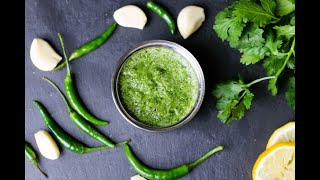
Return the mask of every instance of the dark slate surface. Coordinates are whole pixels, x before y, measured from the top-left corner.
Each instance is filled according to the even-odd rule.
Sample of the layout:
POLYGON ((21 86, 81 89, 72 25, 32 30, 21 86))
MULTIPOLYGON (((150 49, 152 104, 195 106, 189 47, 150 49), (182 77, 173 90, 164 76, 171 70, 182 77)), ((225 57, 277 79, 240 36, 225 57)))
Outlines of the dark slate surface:
MULTIPOLYGON (((203 163, 182 179, 194 180, 215 179, 220 180, 251 179, 251 169, 257 157, 264 149, 270 135, 275 129, 294 118, 294 114, 288 107, 284 98, 285 87, 280 87, 280 94, 273 98, 266 89, 266 83, 260 83, 252 88, 255 95, 252 107, 241 121, 234 123, 230 126, 222 124, 217 118, 217 112, 214 99, 211 95, 211 90, 218 81, 235 78, 239 72, 249 81, 266 75, 260 65, 244 66, 239 63, 240 54, 221 41, 212 29, 214 21, 214 16, 228 5, 228 1, 222 0, 182 0, 171 2, 162 1, 176 18, 183 6, 193 4, 201 6, 205 9, 206 19, 202 27, 188 39, 184 40, 179 33, 171 35, 164 21, 156 15, 145 8, 145 1, 139 0, 126 0, 120 1, 102 0, 63 0, 59 1, 43 0, 27 0, 25 10, 25 114, 25 139, 37 149, 34 137, 34 133, 42 129, 47 129, 42 120, 38 111, 32 104, 31 100, 38 100, 44 104, 57 122, 68 132, 81 141, 89 146, 96 146, 101 145, 83 133, 69 120, 64 104, 56 92, 45 82, 41 80, 42 75, 50 78, 62 87, 66 69, 53 73, 40 71, 31 63, 29 51, 32 40, 37 37, 44 38, 49 42, 62 54, 56 32, 61 32, 64 36, 66 48, 69 53, 83 43, 98 35, 113 21, 112 14, 116 9, 128 4, 135 4, 142 8, 148 17, 148 21, 143 31, 135 29, 119 27, 106 44, 92 53, 72 63, 72 69, 76 77, 76 82, 79 92, 88 108, 97 116, 107 119, 112 123, 106 127, 97 127, 103 132, 116 141, 132 138, 132 148, 139 158, 147 164, 156 168, 169 168, 195 160, 212 148, 221 144, 225 146, 225 150, 213 156, 203 163), (140 130, 127 123, 117 110, 111 97, 111 77, 116 64, 121 55, 129 48, 143 40, 162 39, 177 42, 193 53, 203 69, 206 82, 206 95, 200 110, 194 119, 179 129, 164 133, 151 133, 140 130)), ((100 180, 104 179, 113 180, 127 180, 136 173, 129 165, 121 147, 114 149, 82 155, 75 154, 65 149, 61 149, 61 155, 59 159, 53 161, 45 158, 38 153, 40 157, 40 165, 52 180, 100 180)), ((25 178, 29 180, 44 179, 32 165, 25 161, 25 178)))

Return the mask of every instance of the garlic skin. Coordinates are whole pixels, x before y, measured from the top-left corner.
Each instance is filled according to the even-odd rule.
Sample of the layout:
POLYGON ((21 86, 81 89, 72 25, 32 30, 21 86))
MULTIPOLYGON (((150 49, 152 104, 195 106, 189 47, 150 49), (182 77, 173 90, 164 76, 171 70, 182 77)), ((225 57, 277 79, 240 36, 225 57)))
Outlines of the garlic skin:
POLYGON ((49 159, 53 160, 57 159, 60 155, 60 152, 58 147, 56 143, 52 137, 47 131, 41 130, 34 134, 34 135, 38 148, 41 154, 45 157, 49 159))
POLYGON ((179 13, 177 19, 177 25, 180 33, 185 40, 187 38, 197 30, 198 30, 204 21, 205 19, 204 9, 200 7, 192 5, 191 5, 184 7, 179 13))
POLYGON ((44 40, 40 38, 34 38, 31 45, 30 50, 30 57, 33 64, 39 69, 43 71, 49 71, 53 70, 62 59, 62 57, 56 53, 49 43, 44 40))
POLYGON ((148 180, 138 174, 136 175, 131 177, 130 180, 148 180))
POLYGON ((138 7, 134 5, 127 5, 125 6, 124 6, 115 11, 113 15, 114 20, 121 26, 126 27, 136 28, 142 30, 144 27, 147 21, 147 18, 144 12, 138 7))

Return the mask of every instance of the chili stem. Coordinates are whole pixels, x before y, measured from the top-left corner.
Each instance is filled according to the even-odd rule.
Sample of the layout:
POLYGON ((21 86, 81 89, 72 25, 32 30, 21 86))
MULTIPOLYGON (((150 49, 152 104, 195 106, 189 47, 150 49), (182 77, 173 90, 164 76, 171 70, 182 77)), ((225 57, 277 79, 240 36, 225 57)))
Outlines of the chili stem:
POLYGON ((45 77, 42 77, 42 79, 46 81, 51 85, 53 86, 56 91, 57 89, 57 91, 62 98, 66 105, 67 109, 69 113, 71 112, 71 108, 70 105, 66 99, 62 92, 57 86, 55 83, 54 83, 49 79, 45 77))
POLYGON ((52 72, 60 69, 64 66, 65 66, 65 64, 67 63, 63 62, 62 63, 52 70, 51 69, 52 72))
POLYGON ((33 162, 33 164, 40 172, 42 174, 47 178, 48 178, 47 174, 45 173, 44 172, 39 166, 37 162, 33 162))
POLYGON ((126 140, 128 141, 125 141, 115 144, 115 147, 123 145, 128 143, 130 140, 126 140))
POLYGON ((188 165, 188 167, 192 169, 205 160, 215 153, 219 151, 223 150, 224 147, 220 145, 220 146, 217 147, 213 149, 203 156, 196 161, 188 165))
POLYGON ((71 73, 69 63, 68 56, 67 58, 66 51, 64 45, 63 39, 61 34, 59 32, 58 34, 59 40, 62 47, 63 52, 65 61, 67 65, 67 72, 70 76, 71 73))
POLYGON ((108 146, 102 146, 98 147, 89 147, 91 148, 87 147, 84 149, 84 153, 92 152, 102 150, 111 148, 108 146))
MULTIPOLYGON (((101 147, 96 147, 86 148, 84 149, 84 153, 92 152, 102 150, 111 148, 108 146, 99 146, 101 147)), ((121 145, 129 143, 127 142, 129 141, 125 141, 118 143, 115 145, 116 147, 121 145)))

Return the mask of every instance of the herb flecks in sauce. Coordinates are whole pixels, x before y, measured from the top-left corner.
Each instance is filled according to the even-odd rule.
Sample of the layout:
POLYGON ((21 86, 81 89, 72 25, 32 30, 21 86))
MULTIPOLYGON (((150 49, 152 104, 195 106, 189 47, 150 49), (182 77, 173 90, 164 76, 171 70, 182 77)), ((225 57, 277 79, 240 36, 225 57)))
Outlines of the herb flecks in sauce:
POLYGON ((122 103, 129 114, 143 123, 151 126, 164 127, 176 124, 189 114, 197 101, 198 93, 198 81, 195 73, 190 64, 178 53, 168 48, 162 47, 149 47, 140 50, 132 54, 126 61, 121 70, 119 78, 119 92, 122 103))

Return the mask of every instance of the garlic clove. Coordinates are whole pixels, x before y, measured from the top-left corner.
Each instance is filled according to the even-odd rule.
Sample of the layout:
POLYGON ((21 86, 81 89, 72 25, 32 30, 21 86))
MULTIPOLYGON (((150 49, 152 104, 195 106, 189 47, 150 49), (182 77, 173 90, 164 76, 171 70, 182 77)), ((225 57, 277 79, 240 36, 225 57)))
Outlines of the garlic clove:
POLYGON ((52 137, 47 131, 41 130, 34 134, 34 135, 38 148, 41 154, 45 157, 49 159, 53 160, 57 159, 60 155, 60 152, 58 147, 56 143, 52 137))
POLYGON ((30 55, 32 63, 39 69, 43 71, 48 71, 53 70, 62 59, 62 57, 56 53, 49 43, 44 40, 39 38, 34 38, 36 39, 33 39, 30 49, 30 55))
POLYGON ((147 21, 147 18, 144 12, 138 7, 134 5, 127 5, 120 8, 114 12, 113 16, 115 20, 120 26, 127 27, 135 28, 140 29, 142 30, 144 27, 147 21))
POLYGON ((146 180, 146 179, 138 174, 136 175, 131 177, 130 180, 146 180))
POLYGON ((197 30, 199 29, 205 19, 204 9, 200 7, 192 5, 189 5, 184 8, 179 12, 177 20, 177 25, 180 33, 185 40, 187 38, 197 30))

